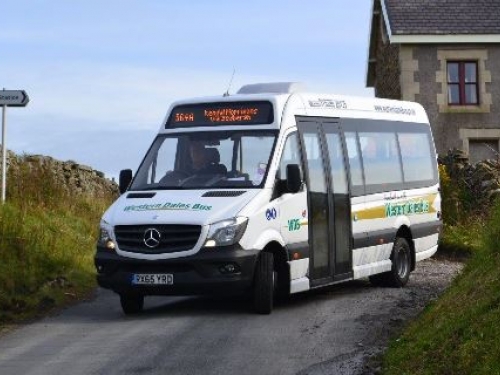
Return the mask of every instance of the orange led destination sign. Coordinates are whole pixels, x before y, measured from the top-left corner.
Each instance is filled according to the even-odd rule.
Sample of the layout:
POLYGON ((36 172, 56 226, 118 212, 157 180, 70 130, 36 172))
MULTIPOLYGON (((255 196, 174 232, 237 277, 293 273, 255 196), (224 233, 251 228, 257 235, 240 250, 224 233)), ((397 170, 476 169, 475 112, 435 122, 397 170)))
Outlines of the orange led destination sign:
POLYGON ((272 104, 266 101, 255 101, 253 102, 237 102, 215 103, 206 103, 183 105, 175 107, 170 115, 166 125, 167 128, 199 126, 229 125, 264 124, 269 124, 273 122, 274 118, 272 104))

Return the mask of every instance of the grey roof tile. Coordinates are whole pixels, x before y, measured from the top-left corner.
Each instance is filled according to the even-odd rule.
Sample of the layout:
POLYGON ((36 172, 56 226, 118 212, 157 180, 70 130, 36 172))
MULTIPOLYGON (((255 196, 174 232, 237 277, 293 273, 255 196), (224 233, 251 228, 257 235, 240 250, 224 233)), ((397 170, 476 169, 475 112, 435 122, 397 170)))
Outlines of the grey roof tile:
POLYGON ((383 0, 386 6, 392 35, 469 34, 500 34, 500 0, 383 0))

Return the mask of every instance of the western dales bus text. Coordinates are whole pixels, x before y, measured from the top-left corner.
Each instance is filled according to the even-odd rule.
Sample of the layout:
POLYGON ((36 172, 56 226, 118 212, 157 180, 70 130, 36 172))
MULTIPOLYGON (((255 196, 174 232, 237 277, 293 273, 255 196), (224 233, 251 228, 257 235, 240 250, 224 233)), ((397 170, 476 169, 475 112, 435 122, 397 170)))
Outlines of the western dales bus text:
POLYGON ((168 210, 191 211, 208 211, 212 209, 212 206, 209 206, 197 203, 195 204, 177 203, 165 202, 167 203, 154 204, 134 205, 126 206, 123 211, 147 211, 168 210))
POLYGON ((411 201, 399 203, 389 203, 385 204, 385 213, 386 217, 391 217, 404 215, 428 213, 430 208, 430 203, 426 200, 418 200, 416 201, 411 201))

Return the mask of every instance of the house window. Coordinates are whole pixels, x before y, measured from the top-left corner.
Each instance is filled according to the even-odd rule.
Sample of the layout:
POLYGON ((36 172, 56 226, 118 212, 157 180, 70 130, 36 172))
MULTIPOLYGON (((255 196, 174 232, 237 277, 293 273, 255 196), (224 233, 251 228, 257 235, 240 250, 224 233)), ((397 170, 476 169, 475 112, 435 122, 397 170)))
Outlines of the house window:
POLYGON ((448 105, 479 105, 478 94, 478 66, 477 62, 471 61, 448 61, 447 64, 448 101, 448 105))

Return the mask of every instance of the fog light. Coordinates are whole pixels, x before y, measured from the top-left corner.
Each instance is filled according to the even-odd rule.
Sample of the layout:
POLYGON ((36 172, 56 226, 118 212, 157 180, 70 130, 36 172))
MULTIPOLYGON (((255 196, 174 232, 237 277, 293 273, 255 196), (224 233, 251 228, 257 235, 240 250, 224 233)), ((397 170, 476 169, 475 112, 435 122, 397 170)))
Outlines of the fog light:
POLYGON ((219 271, 223 274, 231 274, 238 273, 240 270, 238 265, 232 263, 228 263, 219 267, 219 271))

